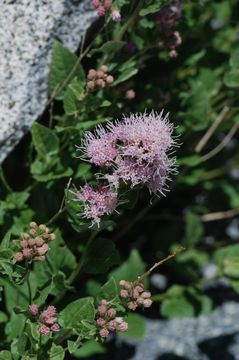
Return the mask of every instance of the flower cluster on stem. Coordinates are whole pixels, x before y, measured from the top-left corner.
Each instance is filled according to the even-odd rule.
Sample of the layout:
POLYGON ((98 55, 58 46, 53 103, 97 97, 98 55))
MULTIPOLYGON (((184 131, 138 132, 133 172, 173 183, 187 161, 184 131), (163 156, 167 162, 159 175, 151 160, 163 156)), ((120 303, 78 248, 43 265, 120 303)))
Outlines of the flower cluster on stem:
POLYGON ((87 76, 88 82, 87 81, 87 86, 89 90, 93 90, 101 88, 106 88, 104 87, 108 86, 113 83, 114 79, 113 76, 108 74, 108 67, 105 65, 101 65, 99 69, 100 70, 90 69, 87 76))
POLYGON ((47 309, 40 313, 39 310, 39 306, 35 304, 31 304, 28 309, 30 314, 37 320, 39 324, 38 329, 40 333, 44 335, 48 335, 52 333, 55 333, 60 331, 60 326, 57 321, 56 310, 57 309, 53 306, 48 306, 47 309))
POLYGON ((126 321, 121 317, 116 317, 117 313, 116 311, 110 304, 107 300, 103 299, 98 307, 96 311, 97 315, 97 317, 96 322, 98 327, 99 333, 99 335, 102 339, 107 338, 111 331, 112 332, 126 332, 128 329, 128 325, 126 321))
POLYGON ((130 310, 134 311, 139 307, 149 308, 152 305, 151 294, 149 291, 144 291, 144 285, 140 282, 136 281, 132 282, 121 280, 120 283, 120 296, 123 302, 127 307, 130 310))
POLYGON ((35 261, 44 261, 47 253, 49 249, 49 242, 55 239, 55 234, 49 231, 48 227, 46 225, 42 224, 38 226, 36 222, 31 222, 29 225, 29 232, 22 235, 22 239, 20 243, 21 251, 17 252, 14 257, 16 262, 19 262, 26 259, 30 262, 34 260, 35 261))
POLYGON ((113 6, 113 1, 111 0, 92 0, 92 5, 95 9, 99 17, 106 15, 107 12, 111 12, 111 14, 113 21, 118 22, 122 21, 121 20, 121 15, 118 9, 113 6))
POLYGON ((79 191, 76 198, 85 204, 84 216, 88 218, 92 218, 92 223, 99 223, 99 218, 106 213, 109 214, 115 210, 117 204, 116 199, 120 186, 123 183, 130 186, 131 188, 137 185, 145 185, 149 190, 153 194, 163 193, 166 187, 166 182, 169 177, 169 173, 175 171, 175 158, 168 157, 167 153, 176 143, 172 136, 173 126, 168 120, 168 113, 163 118, 163 111, 159 114, 152 112, 149 114, 145 113, 141 114, 132 114, 121 121, 108 123, 107 127, 98 126, 94 133, 87 132, 82 142, 81 150, 85 159, 92 163, 101 167, 102 173, 97 177, 108 184, 108 192, 105 185, 104 190, 107 196, 107 204, 111 204, 105 211, 105 203, 102 209, 101 201, 98 201, 98 193, 102 193, 100 188, 94 192, 88 185, 79 191), (86 197, 85 190, 90 191, 91 195, 86 197), (90 215, 98 213, 97 217, 90 215), (96 201, 93 199, 97 195, 96 201), (100 206, 97 211, 96 206, 100 206))

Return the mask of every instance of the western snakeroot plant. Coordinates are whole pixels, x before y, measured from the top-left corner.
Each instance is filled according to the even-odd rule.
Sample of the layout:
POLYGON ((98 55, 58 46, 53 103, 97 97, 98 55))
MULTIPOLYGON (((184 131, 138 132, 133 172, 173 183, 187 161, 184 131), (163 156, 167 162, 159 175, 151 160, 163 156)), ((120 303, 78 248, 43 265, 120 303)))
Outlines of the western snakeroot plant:
POLYGON ((82 40, 79 50, 74 54, 58 42, 54 43, 49 80, 49 99, 44 114, 32 127, 31 132, 0 169, 0 227, 2 238, 0 245, 0 360, 59 360, 83 357, 106 351, 109 342, 117 336, 144 337, 144 316, 152 315, 151 304, 155 305, 152 313, 167 317, 193 317, 209 313, 216 306, 206 290, 213 280, 226 277, 231 288, 239 293, 239 247, 224 226, 204 226, 207 222, 223 220, 223 224, 239 213, 238 178, 238 150, 231 141, 239 128, 237 111, 239 54, 237 47, 238 35, 237 0, 214 2, 208 0, 198 1, 97 0, 91 2, 99 16, 97 25, 82 40), (168 262, 164 273, 169 285, 159 292, 152 271, 169 259, 177 254, 172 263, 168 262), (178 170, 180 175, 173 178, 173 190, 165 200, 161 195, 167 194, 170 179, 178 170), (179 145, 178 135, 184 144, 177 152, 177 161, 174 152, 179 145), (208 277, 208 267, 213 264, 213 279, 208 277), (164 259, 145 271, 156 259, 164 259), (13 177, 14 170, 22 175, 13 177))

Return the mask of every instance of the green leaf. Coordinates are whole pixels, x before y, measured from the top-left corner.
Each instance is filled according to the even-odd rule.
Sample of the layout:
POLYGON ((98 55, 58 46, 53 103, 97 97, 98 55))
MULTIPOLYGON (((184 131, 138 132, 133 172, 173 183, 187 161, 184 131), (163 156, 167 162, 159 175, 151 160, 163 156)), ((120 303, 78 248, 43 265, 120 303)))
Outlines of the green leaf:
POLYGON ((63 360, 65 357, 65 351, 63 347, 59 345, 55 345, 54 342, 51 348, 49 353, 50 359, 51 360, 63 360))
POLYGON ((4 323, 8 321, 8 318, 6 314, 2 311, 0 311, 0 323, 4 323))
POLYGON ((239 87, 239 69, 233 69, 225 73, 224 80, 225 85, 230 88, 235 88, 239 87))
POLYGON ((177 161, 179 165, 184 165, 192 167, 198 165, 200 157, 199 155, 190 155, 192 156, 182 157, 184 158, 179 158, 177 161))
POLYGON ((10 243, 11 233, 9 230, 5 235, 1 243, 0 244, 0 249, 4 249, 9 248, 10 243))
POLYGON ((147 15, 155 13, 159 11, 162 5, 162 1, 158 0, 153 2, 155 3, 148 6, 147 7, 142 9, 139 14, 141 16, 147 16, 147 15))
POLYGON ((161 314, 166 317, 173 318, 193 317, 194 315, 194 308, 192 304, 186 299, 183 297, 179 298, 173 299, 167 299, 163 301, 161 308, 161 314))
POLYGON ((94 340, 90 340, 85 343, 78 349, 73 353, 74 357, 79 358, 84 358, 98 354, 101 354, 106 353, 106 349, 103 346, 103 345, 94 340))
MULTIPOLYGON (((55 42, 52 53, 52 59, 50 73, 49 81, 50 91, 53 92, 62 85, 71 72, 77 61, 77 56, 66 48, 59 42, 55 42)), ((83 82, 85 81, 85 77, 84 70, 80 64, 74 74, 72 74, 72 77, 76 77, 83 82)), ((63 94, 60 94, 56 99, 61 99, 63 94)))
POLYGON ((96 49, 91 49, 93 50, 89 53, 92 55, 98 52, 103 52, 105 54, 112 54, 120 50, 126 43, 127 42, 121 41, 109 41, 105 43, 100 47, 96 49))
POLYGON ((70 329, 75 330, 79 333, 82 329, 83 326, 82 321, 94 322, 95 313, 94 302, 93 298, 89 297, 85 297, 87 298, 82 298, 75 301, 66 306, 66 308, 60 313, 60 317, 59 321, 62 326, 70 329))
POLYGON ((10 352, 9 351, 3 350, 4 351, 0 351, 0 360, 12 360, 12 357, 10 352))
POLYGON ((144 319, 141 315, 134 313, 130 313, 125 319, 128 324, 128 331, 120 334, 120 336, 127 337, 131 337, 139 339, 141 339, 144 337, 146 328, 144 319))
POLYGON ((186 213, 186 232, 185 245, 188 247, 192 247, 200 241, 203 235, 204 231, 204 229, 201 221, 199 216, 196 214, 190 211, 186 213))
POLYGON ((40 157, 45 158, 49 158, 50 155, 56 154, 59 150, 59 140, 55 132, 44 126, 38 123, 34 123, 31 130, 33 143, 37 152, 40 157))
POLYGON ((128 69, 127 69, 119 75, 115 81, 114 81, 112 85, 115 86, 129 79, 138 73, 138 69, 136 68, 130 68, 128 69))
POLYGON ((130 256, 127 261, 126 261, 116 269, 111 272, 110 276, 114 277, 114 278, 118 284, 120 280, 135 281, 138 276, 142 275, 145 271, 145 265, 143 261, 140 256, 139 252, 135 249, 133 251, 132 249, 130 256))
POLYGON ((118 291, 118 286, 114 278, 112 276, 101 288, 99 295, 102 299, 111 300, 112 300, 118 297, 119 292, 118 291))
POLYGON ((86 249, 84 253, 83 263, 83 267, 85 271, 91 274, 105 273, 107 271, 114 265, 119 263, 120 257, 118 252, 115 247, 115 244, 111 240, 107 239, 100 238, 96 238, 86 249))

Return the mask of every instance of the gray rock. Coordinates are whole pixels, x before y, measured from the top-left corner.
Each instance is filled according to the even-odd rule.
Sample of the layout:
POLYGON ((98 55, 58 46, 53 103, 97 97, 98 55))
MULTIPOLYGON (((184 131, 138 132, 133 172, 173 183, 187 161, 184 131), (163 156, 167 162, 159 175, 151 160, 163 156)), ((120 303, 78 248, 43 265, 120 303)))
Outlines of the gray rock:
POLYGON ((239 304, 235 302, 228 302, 218 309, 209 315, 196 318, 190 318, 166 320, 146 320, 147 329, 145 338, 142 340, 131 339, 127 338, 123 340, 129 344, 137 346, 135 354, 130 360, 167 360, 175 359, 194 360, 239 360, 239 304))
POLYGON ((52 45, 56 39, 62 41, 65 46, 74 51, 76 50, 84 33, 96 17, 95 13, 91 5, 91 0, 0 0, 1 13, 0 18, 0 164, 44 109, 47 99, 48 76, 52 45))

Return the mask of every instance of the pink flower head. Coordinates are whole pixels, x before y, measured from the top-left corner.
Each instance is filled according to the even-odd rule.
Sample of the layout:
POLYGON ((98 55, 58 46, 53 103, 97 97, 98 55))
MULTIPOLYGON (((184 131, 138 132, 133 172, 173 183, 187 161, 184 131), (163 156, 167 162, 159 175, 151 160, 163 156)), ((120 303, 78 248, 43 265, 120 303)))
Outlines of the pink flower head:
POLYGON ((44 314, 48 317, 54 317, 56 314, 56 307, 51 305, 52 306, 48 306, 46 310, 45 309, 44 314))
POLYGON ((143 305, 146 309, 147 308, 151 307, 152 304, 152 300, 148 298, 144 300, 143 305))
POLYGON ((54 323, 51 327, 52 328, 50 328, 52 332, 59 332, 60 331, 60 327, 58 323, 54 323))
POLYGON ((117 9, 112 9, 112 17, 113 21, 118 22, 122 21, 121 20, 121 15, 119 10, 117 9))
POLYGON ((109 333, 110 332, 106 329, 101 329, 99 333, 102 338, 104 338, 108 337, 109 333))
POLYGON ((103 304, 99 306, 98 305, 97 311, 99 314, 103 316, 103 314, 104 316, 107 310, 107 306, 103 304))
POLYGON ((138 306, 136 302, 132 301, 128 303, 128 309, 133 311, 136 310, 136 309, 138 306))
POLYGON ((130 100, 134 99, 135 97, 135 91, 132 89, 130 89, 126 91, 126 98, 130 100))
POLYGON ((17 263, 18 262, 19 262, 23 260, 24 256, 22 252, 17 252, 14 256, 14 257, 17 263))
POLYGON ((28 307, 30 313, 35 316, 38 315, 39 310, 39 306, 35 304, 33 304, 29 305, 29 309, 28 307))
POLYGON ((98 318, 96 322, 97 322, 97 326, 98 324, 101 328, 102 327, 105 325, 106 321, 106 320, 102 318, 98 318))
POLYGON ((40 333, 44 335, 49 335, 51 331, 49 327, 43 324, 38 327, 40 328, 38 328, 40 333))
POLYGON ((100 187, 95 190, 91 187, 89 185, 85 185, 81 190, 76 193, 76 199, 81 201, 84 205, 84 209, 83 216, 88 219, 90 219, 93 225, 97 224, 99 226, 100 221, 102 216, 107 214, 111 214, 117 207, 117 193, 113 190, 108 187, 100 187))
POLYGON ((105 15, 105 10, 104 6, 100 5, 97 9, 97 13, 99 17, 100 15, 100 17, 105 15))
POLYGON ((110 308, 107 312, 108 317, 113 318, 116 316, 116 310, 112 308, 110 308))
POLYGON ((100 0, 92 0, 92 3, 93 7, 98 8, 100 5, 100 0))
POLYGON ((117 330, 121 332, 125 332, 128 331, 128 323, 124 321, 123 322, 117 325, 117 330))
POLYGON ((86 158, 89 158, 90 162, 94 164, 102 167, 106 167, 111 165, 113 160, 115 159, 117 155, 116 140, 113 134, 107 132, 102 126, 98 126, 94 135, 90 132, 87 132, 84 139, 82 143, 82 149, 84 153, 86 158))

